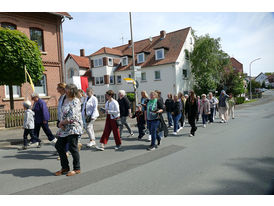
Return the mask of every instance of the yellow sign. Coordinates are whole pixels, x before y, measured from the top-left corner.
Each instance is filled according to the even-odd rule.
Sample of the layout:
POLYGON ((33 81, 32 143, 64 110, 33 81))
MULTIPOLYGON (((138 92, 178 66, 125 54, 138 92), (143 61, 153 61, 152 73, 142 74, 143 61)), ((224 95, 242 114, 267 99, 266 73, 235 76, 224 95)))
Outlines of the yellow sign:
POLYGON ((136 81, 135 83, 134 79, 130 78, 124 78, 124 80, 128 83, 134 83, 132 84, 136 85, 136 81))

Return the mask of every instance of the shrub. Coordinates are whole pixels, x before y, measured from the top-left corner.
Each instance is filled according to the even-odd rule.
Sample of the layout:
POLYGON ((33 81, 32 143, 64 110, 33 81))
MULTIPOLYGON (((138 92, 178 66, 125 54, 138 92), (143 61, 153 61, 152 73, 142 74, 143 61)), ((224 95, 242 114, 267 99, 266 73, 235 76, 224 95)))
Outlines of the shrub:
POLYGON ((235 100, 236 104, 243 104, 245 100, 245 97, 235 97, 235 100))

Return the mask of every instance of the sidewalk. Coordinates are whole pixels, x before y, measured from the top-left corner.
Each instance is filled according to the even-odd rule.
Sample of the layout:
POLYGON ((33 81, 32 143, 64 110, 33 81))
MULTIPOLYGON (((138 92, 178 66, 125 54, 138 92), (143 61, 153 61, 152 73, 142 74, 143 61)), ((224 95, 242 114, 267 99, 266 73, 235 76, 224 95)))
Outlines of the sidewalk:
MULTIPOLYGON (((6 129, 0 130, 0 149, 9 147, 13 148, 17 148, 19 144, 20 146, 23 145, 23 129, 19 128, 8 128, 6 129)), ((105 124, 105 120, 96 120, 94 124, 94 128, 96 137, 101 136, 104 129, 105 124)), ((58 129, 56 126, 56 122, 52 122, 48 124, 53 134, 55 135, 58 129)), ((132 129, 135 131, 137 130, 137 127, 135 127, 136 123, 136 119, 134 119, 128 118, 128 121, 132 129)), ((40 133, 40 137, 39 137, 42 141, 44 143, 48 143, 48 140, 41 127, 40 133)), ((84 134, 82 135, 82 139, 87 139, 88 137, 87 133, 84 130, 84 134)), ((127 136, 127 130, 124 126, 124 132, 127 136)))

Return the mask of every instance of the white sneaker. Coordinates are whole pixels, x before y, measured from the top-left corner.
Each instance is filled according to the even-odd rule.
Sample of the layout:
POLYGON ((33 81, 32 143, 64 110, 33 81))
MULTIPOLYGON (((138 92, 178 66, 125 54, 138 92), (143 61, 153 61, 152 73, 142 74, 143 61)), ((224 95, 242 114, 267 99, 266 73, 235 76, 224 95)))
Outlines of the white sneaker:
POLYGON ((177 131, 177 133, 181 131, 183 128, 184 127, 180 127, 177 131))
POLYGON ((51 141, 49 142, 53 145, 55 145, 57 141, 57 138, 55 138, 51 141))
POLYGON ((174 128, 174 126, 170 126, 170 128, 174 128))
POLYGON ((185 127, 185 121, 183 124, 183 127, 185 127))
POLYGON ((224 123, 224 120, 221 120, 220 123, 224 123))
POLYGON ((148 136, 148 141, 151 141, 151 135, 148 136))
POLYGON ((37 142, 33 143, 31 143, 27 146, 30 148, 37 148, 39 145, 39 143, 37 142))
POLYGON ((203 127, 206 128, 206 124, 203 124, 203 127))
POLYGON ((104 151, 104 144, 101 144, 101 147, 96 147, 97 150, 104 151))
POLYGON ((189 137, 193 137, 193 135, 191 134, 189 134, 189 137))
POLYGON ((115 150, 117 150, 121 149, 121 145, 116 145, 115 150))
POLYGON ((91 142, 87 143, 87 147, 96 147, 96 142, 94 141, 89 141, 91 142))
POLYGON ((177 132, 174 132, 171 134, 176 135, 177 135, 177 132))

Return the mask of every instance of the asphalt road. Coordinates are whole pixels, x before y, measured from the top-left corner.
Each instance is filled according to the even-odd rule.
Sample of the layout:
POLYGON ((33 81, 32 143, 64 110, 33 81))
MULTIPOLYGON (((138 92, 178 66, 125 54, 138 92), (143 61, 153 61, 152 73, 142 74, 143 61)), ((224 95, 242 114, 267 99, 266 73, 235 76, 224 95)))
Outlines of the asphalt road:
MULTIPOLYGON (((0 150, 0 194, 26 194, 30 195, 39 194, 78 194, 86 195, 99 194, 151 194, 208 195, 248 195, 267 194, 271 186, 271 182, 274 176, 274 91, 266 92, 268 99, 264 104, 258 103, 242 105, 240 109, 236 111, 236 118, 227 124, 215 123, 202 128, 200 123, 195 137, 187 137, 190 129, 187 125, 178 136, 169 136, 163 140, 162 145, 157 150, 149 152, 145 150, 150 143, 143 141, 138 141, 134 138, 123 138, 123 151, 114 151, 114 142, 112 137, 104 152, 85 149, 80 151, 82 173, 73 177, 56 177, 52 173, 60 169, 60 163, 53 154, 54 150, 52 146, 45 144, 42 148, 23 151, 8 148, 0 150)), ((88 139, 83 139, 84 144, 88 139)), ((98 139, 101 134, 97 133, 98 139)))

